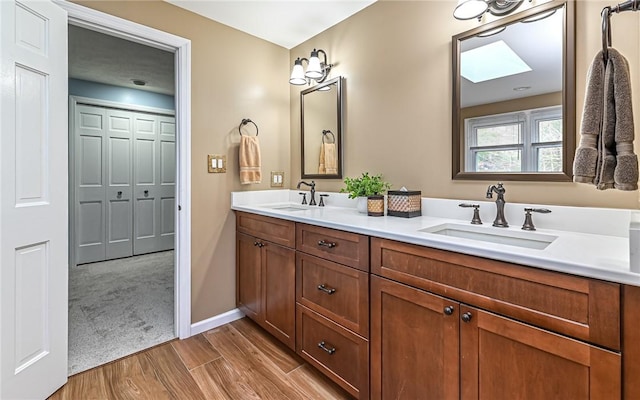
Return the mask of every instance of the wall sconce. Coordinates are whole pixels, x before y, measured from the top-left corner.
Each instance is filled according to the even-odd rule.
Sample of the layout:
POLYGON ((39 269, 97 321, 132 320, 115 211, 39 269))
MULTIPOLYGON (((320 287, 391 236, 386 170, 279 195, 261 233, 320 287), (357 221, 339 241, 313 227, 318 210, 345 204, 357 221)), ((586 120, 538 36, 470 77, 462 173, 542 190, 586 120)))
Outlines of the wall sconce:
POLYGON ((333 64, 328 64, 327 59, 327 55, 325 51, 321 49, 316 50, 314 47, 309 59, 305 58, 298 58, 295 60, 291 75, 289 82, 294 85, 303 85, 309 83, 309 85, 313 79, 318 83, 323 82, 327 77, 333 64), (307 69, 305 72, 302 65, 303 60, 307 62, 307 69), (323 61, 319 60, 318 53, 322 53, 323 57, 323 61))
POLYGON ((496 16, 504 16, 509 14, 516 9, 522 4, 523 0, 459 0, 453 14, 454 18, 461 20, 466 20, 476 18, 480 20, 483 14, 487 11, 496 16))

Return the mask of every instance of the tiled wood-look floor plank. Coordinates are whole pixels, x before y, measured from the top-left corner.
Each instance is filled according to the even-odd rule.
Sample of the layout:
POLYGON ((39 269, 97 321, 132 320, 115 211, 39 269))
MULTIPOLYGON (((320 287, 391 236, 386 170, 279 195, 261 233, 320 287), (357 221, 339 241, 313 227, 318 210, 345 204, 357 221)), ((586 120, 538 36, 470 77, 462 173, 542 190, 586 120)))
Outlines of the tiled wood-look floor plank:
POLYGON ((353 398, 342 389, 331 383, 327 382, 328 378, 324 377, 321 373, 309 365, 305 364, 286 375, 288 378, 299 391, 305 394, 306 398, 310 399, 327 400, 325 399, 346 400, 353 398))
POLYGON ((293 365, 300 365, 301 359, 251 321, 241 320, 180 342, 173 341, 70 377, 69 382, 49 398, 53 400, 161 400, 165 399, 192 400, 206 399, 253 400, 278 400, 297 399, 337 400, 350 399, 349 395, 307 364, 293 369, 293 365), (186 366, 192 366, 202 364, 189 370, 186 366))
POLYGON ((205 336, 230 364, 236 371, 242 371, 243 378, 248 385, 263 399, 282 400, 286 399, 295 400, 304 398, 287 380, 285 374, 247 339, 232 326, 228 324, 205 333, 205 336))
POLYGON ((77 375, 77 377, 71 385, 67 384, 60 389, 49 398, 51 400, 66 400, 89 399, 109 399, 109 397, 104 377, 100 369, 93 369, 81 374, 77 375))
POLYGON ((154 376, 149 376, 144 374, 140 361, 139 354, 131 356, 106 365, 101 368, 108 390, 108 398, 122 400, 153 399, 168 399, 171 397, 162 383, 154 376))
POLYGON ((261 397, 257 395, 249 385, 245 383, 241 375, 231 367, 227 361, 223 358, 219 358, 204 365, 191 370, 192 375, 207 399, 234 400, 238 399, 255 400, 261 400, 261 397))
POLYGON ((173 341, 171 344, 178 354, 187 368, 190 370, 221 357, 220 353, 210 345, 212 344, 201 334, 183 340, 173 341))
POLYGON ((159 346, 138 355, 142 368, 143 373, 147 379, 156 378, 161 382, 171 398, 179 399, 204 400, 204 397, 198 386, 181 360, 171 345, 171 343, 159 346))
POLYGON ((247 318, 242 318, 231 323, 231 325, 254 345, 285 373, 289 373, 300 366, 305 362, 291 350, 279 341, 274 340, 274 338, 252 321, 247 318))

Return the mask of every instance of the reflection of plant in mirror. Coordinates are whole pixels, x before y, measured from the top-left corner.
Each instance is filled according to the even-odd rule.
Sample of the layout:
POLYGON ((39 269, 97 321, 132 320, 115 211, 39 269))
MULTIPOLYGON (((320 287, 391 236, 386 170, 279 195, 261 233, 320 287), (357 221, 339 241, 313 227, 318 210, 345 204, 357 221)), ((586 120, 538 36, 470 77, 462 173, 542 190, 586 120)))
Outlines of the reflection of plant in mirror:
POLYGON ((375 175, 371 175, 367 172, 364 172, 361 177, 355 178, 346 177, 344 181, 347 187, 340 190, 341 193, 349 193, 348 198, 366 197, 376 195, 381 193, 385 190, 391 189, 391 184, 383 180, 381 174, 375 175))

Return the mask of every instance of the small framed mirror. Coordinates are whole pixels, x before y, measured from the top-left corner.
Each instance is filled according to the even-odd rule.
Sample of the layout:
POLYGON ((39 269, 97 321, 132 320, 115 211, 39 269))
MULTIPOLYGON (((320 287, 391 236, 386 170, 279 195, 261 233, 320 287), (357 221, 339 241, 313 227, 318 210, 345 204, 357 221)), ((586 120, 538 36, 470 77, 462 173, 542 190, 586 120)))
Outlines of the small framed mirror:
POLYGON ((576 131, 575 122, 575 29, 573 2, 551 1, 452 37, 453 54, 452 173, 453 179, 485 180, 568 181, 572 180, 572 165, 575 148, 576 131))
POLYGON ((342 113, 343 77, 338 77, 302 91, 300 95, 301 113, 301 175, 303 179, 309 178, 322 179, 341 179, 343 171, 342 140, 343 134, 342 113))

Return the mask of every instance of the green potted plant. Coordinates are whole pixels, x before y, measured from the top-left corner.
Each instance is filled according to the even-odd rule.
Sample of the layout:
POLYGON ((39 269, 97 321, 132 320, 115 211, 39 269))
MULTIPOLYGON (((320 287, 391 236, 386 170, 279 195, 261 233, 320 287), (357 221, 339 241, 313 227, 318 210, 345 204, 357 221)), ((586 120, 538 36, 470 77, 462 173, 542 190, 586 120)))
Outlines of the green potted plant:
POLYGON ((364 172, 361 177, 352 178, 346 177, 344 181, 346 187, 340 190, 341 193, 348 193, 348 197, 352 199, 358 199, 357 207, 359 212, 363 213, 367 213, 367 197, 382 195, 383 192, 391 187, 390 183, 384 181, 381 174, 375 175, 371 175, 367 172, 364 172))

